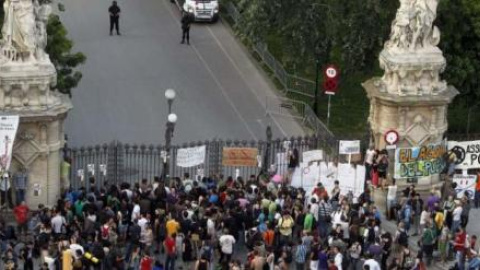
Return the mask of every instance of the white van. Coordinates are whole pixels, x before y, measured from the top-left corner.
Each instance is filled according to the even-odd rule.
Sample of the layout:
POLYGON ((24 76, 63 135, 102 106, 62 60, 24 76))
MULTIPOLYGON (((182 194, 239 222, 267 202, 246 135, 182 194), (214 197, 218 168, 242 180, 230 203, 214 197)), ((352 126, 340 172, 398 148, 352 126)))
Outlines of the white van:
POLYGON ((217 22, 219 15, 219 5, 218 0, 185 0, 182 6, 184 10, 190 14, 195 21, 204 21, 217 22))

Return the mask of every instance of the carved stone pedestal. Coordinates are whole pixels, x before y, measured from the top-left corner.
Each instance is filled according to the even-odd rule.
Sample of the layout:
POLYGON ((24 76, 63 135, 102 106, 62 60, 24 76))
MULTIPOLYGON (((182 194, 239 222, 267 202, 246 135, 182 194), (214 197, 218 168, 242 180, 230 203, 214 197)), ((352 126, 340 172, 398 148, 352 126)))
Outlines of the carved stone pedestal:
POLYGON ((13 158, 10 170, 13 174, 24 166, 28 172, 28 180, 26 194, 26 201, 30 207, 35 208, 41 203, 45 205, 54 205, 60 193, 60 163, 62 158, 60 151, 64 143, 63 123, 68 111, 73 107, 67 96, 50 89, 56 84, 56 70, 49 61, 27 64, 17 64, 13 63, 0 66, 0 115, 20 115, 20 123, 14 143, 13 152, 13 158))
MULTIPOLYGON (((447 119, 448 105, 459 92, 453 87, 448 85, 440 76, 446 66, 446 61, 438 45, 440 41, 440 30, 433 24, 436 17, 438 1, 433 0, 407 1, 400 0, 400 5, 392 25, 390 38, 386 43, 379 57, 380 67, 385 71, 383 77, 369 80, 363 84, 370 101, 370 110, 369 121, 373 135, 375 147, 379 149, 384 149, 386 145, 384 138, 385 133, 390 130, 395 130, 399 135, 397 146, 404 148, 425 146, 430 143, 436 143, 441 142, 448 126, 447 119)), ((410 160, 410 156, 404 159, 411 163, 406 170, 412 174, 397 175, 401 177, 415 177, 419 175, 430 175, 418 179, 418 188, 430 188, 438 183, 438 171, 429 170, 428 173, 419 173, 419 164, 416 156, 410 160)), ((389 151, 390 167, 389 176, 393 176, 394 159, 395 151, 389 151)), ((398 186, 406 185, 406 179, 397 179, 398 186)), ((425 167, 434 165, 430 163, 422 163, 425 167)), ((422 158, 430 156, 422 154, 422 158)))

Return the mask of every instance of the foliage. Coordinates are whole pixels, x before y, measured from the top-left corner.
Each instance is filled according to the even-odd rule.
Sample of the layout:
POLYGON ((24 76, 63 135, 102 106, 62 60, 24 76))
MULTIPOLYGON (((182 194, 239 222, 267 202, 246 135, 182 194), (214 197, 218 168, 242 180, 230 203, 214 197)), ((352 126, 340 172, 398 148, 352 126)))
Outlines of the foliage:
POLYGON ((77 86, 82 77, 82 73, 78 71, 74 71, 74 68, 85 62, 86 58, 81 52, 73 53, 71 52, 73 45, 73 41, 67 38, 67 31, 61 22, 59 16, 54 14, 50 16, 47 27, 48 41, 46 51, 49 55, 52 62, 57 70, 57 88, 60 92, 71 95, 71 90, 77 86))
MULTIPOLYGON (((86 56, 79 52, 72 54, 73 42, 67 36, 68 33, 63 24, 62 24, 58 15, 54 14, 50 16, 47 25, 47 31, 48 39, 46 51, 55 67, 57 71, 57 83, 56 87, 60 92, 71 96, 71 90, 77 86, 82 77, 82 73, 74 70, 78 65, 83 64, 86 60, 86 56)), ((3 8, 0 8, 0 24, 3 24, 4 13, 3 8)), ((48 4, 52 3, 52 0, 38 0, 39 4, 48 4)), ((58 4, 58 9, 61 11, 65 10, 63 4, 58 4)), ((0 4, 3 6, 4 0, 0 0, 0 4)))
MULTIPOLYGON (((378 55, 390 32, 390 26, 399 4, 399 0, 279 0, 275 1, 263 0, 225 0, 232 1, 241 8, 243 19, 241 33, 251 38, 257 38, 266 41, 270 50, 285 66, 290 72, 315 80, 315 58, 323 65, 333 63, 341 69, 340 93, 332 99, 332 130, 353 133, 363 132, 368 114, 368 101, 360 84, 366 79, 383 73, 378 66, 378 55)), ((449 119, 451 132, 465 132, 468 108, 476 108, 472 112, 472 122, 479 120, 480 104, 480 90, 478 86, 480 75, 480 2, 476 0, 439 0, 438 17, 435 23, 441 31, 442 39, 440 46, 447 60, 447 67, 443 76, 448 83, 456 87, 461 93, 450 107, 449 119)), ((321 119, 326 113, 326 101, 322 98, 320 106, 321 119)), ((471 124, 471 131, 480 132, 480 126, 471 124)))

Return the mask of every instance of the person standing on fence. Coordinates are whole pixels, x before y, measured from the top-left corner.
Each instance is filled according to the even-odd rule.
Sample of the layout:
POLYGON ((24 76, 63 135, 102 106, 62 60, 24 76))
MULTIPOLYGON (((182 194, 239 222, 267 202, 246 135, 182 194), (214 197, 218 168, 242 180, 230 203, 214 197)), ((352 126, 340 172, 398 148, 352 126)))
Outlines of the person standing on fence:
POLYGON ((184 11, 182 13, 181 25, 182 29, 182 39, 181 44, 184 44, 186 39, 187 45, 189 45, 190 26, 191 24, 191 17, 188 12, 184 11))

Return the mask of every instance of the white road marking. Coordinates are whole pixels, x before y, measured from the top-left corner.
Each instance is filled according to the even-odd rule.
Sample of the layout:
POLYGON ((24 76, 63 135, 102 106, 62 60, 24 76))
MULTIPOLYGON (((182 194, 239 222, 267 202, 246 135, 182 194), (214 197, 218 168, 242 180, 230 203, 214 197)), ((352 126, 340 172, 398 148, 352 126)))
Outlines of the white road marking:
MULTIPOLYGON (((252 136, 255 140, 258 140, 254 133, 250 128, 248 124, 235 105, 228 95, 218 79, 213 72, 206 61, 205 60, 201 55, 195 45, 190 45, 195 53, 206 69, 214 81, 221 91, 223 95, 234 111, 243 123, 245 126, 247 130, 252 136)), ((180 25, 182 24, 176 19, 175 15, 171 9, 167 6, 166 1, 162 1, 164 6, 165 6, 174 20, 177 20, 177 24, 180 25)))

